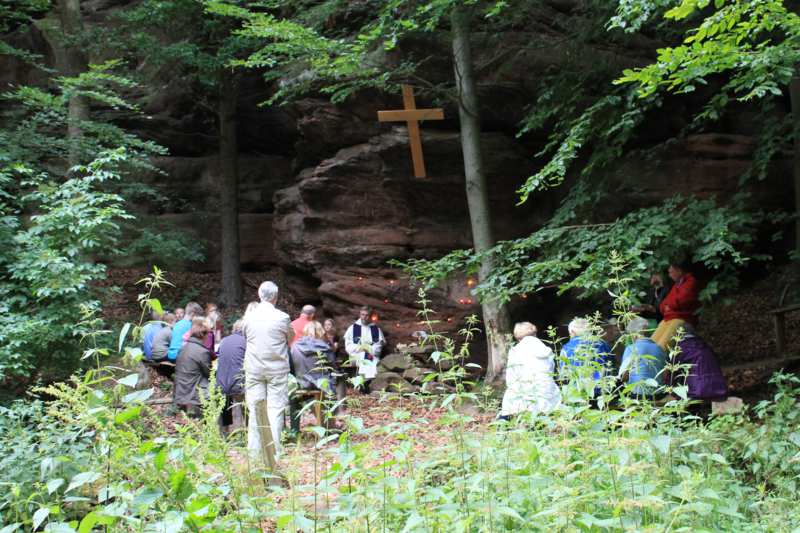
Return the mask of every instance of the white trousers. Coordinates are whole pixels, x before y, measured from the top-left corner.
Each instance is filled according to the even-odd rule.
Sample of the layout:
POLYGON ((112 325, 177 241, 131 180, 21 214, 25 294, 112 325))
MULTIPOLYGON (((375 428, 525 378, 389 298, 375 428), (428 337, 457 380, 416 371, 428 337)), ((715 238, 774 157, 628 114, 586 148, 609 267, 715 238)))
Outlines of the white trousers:
POLYGON ((261 443, 258 422, 255 413, 256 402, 266 399, 267 405, 267 413, 274 445, 276 460, 280 454, 281 450, 280 438, 284 425, 284 413, 288 403, 288 374, 273 376, 257 376, 246 374, 245 391, 246 401, 249 413, 248 422, 248 449, 252 459, 257 460, 261 459, 261 443))

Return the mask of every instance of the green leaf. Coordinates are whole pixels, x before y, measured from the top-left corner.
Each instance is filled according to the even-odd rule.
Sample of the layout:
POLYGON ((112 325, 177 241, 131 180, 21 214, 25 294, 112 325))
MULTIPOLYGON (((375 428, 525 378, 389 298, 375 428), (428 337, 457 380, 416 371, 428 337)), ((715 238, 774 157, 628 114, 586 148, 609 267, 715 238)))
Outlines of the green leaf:
POLYGON ((134 403, 141 403, 147 401, 154 393, 154 388, 151 388, 132 392, 124 396, 122 400, 125 404, 134 403))
POLYGON ((118 383, 125 385, 129 387, 134 388, 138 382, 139 377, 138 373, 133 373, 128 375, 123 378, 118 380, 118 383))
POLYGON ((115 415, 114 420, 116 424, 122 424, 139 417, 141 412, 142 408, 141 406, 135 406, 127 409, 115 415))
POLYGON ((52 494, 65 483, 65 480, 60 478, 53 479, 47 480, 46 487, 49 495, 52 494))
POLYGON ((95 481, 100 478, 100 474, 96 472, 88 471, 90 472, 83 472, 78 474, 72 478, 65 492, 69 492, 72 490, 80 487, 88 483, 91 483, 95 481))
POLYGON ((131 329, 132 323, 125 323, 122 328, 119 335, 118 344, 118 353, 122 353, 124 343, 130 329, 131 329))
POLYGON ((671 442, 671 437, 668 435, 658 435, 650 438, 649 441, 659 452, 665 455, 669 453, 670 446, 671 442))
POLYGON ((42 507, 37 510, 33 515, 32 526, 33 530, 38 529, 42 523, 46 520, 50 513, 50 509, 46 507, 42 507))

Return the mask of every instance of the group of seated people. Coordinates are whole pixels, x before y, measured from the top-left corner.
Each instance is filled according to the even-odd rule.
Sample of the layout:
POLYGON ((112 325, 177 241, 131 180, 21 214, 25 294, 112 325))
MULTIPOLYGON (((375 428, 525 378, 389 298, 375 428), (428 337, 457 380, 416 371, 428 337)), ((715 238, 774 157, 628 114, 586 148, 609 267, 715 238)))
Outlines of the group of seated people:
POLYGON ((687 398, 704 402, 725 400, 728 393, 727 384, 713 349, 696 332, 699 289, 697 282, 685 264, 675 262, 669 266, 668 274, 674 285, 665 289, 659 275, 650 279, 655 289, 653 303, 634 307, 635 312, 655 314, 660 320, 651 337, 646 334, 652 328, 650 322, 642 316, 636 316, 626 324, 624 338, 627 342, 618 365, 610 344, 603 339, 606 332, 599 326, 593 329, 591 320, 577 317, 568 324, 569 340, 562 346, 557 370, 553 349, 536 337, 536 327, 528 322, 517 323, 513 334, 518 343, 509 351, 506 375, 506 388, 499 417, 506 419, 523 412, 549 413, 561 405, 562 397, 558 383, 570 383, 585 387, 590 398, 600 395, 600 381, 613 376, 616 381, 611 390, 626 389, 631 396, 651 400, 663 394, 667 387, 685 387, 687 398), (667 371, 667 362, 672 372, 667 371))
MULTIPOLYGON (((216 364, 216 383, 227 400, 220 421, 223 430, 245 426, 242 404, 246 401, 251 412, 256 401, 265 399, 276 452, 280 450, 280 433, 283 427, 283 412, 292 405, 292 426, 299 425, 297 405, 289 404, 288 375, 293 375, 299 389, 316 389, 331 399, 341 400, 345 394, 344 377, 349 370, 363 376, 365 382, 375 377, 383 348, 386 342, 376 317, 366 305, 359 310, 359 318, 349 325, 343 339, 337 334, 334 321, 330 318, 321 323, 316 320, 316 307, 306 304, 294 321, 276 307, 277 285, 266 281, 259 289, 260 302, 250 302, 241 318, 232 323, 230 334, 223 336, 224 324, 222 315, 216 305, 208 304, 205 309, 195 302, 188 302, 184 308, 161 314, 155 313, 142 330, 144 362, 166 377, 174 380, 173 404, 191 416, 199 416, 202 396, 207 394, 212 365, 216 364)), ((260 439, 254 416, 249 416, 248 446, 254 453, 260 449, 260 439)))

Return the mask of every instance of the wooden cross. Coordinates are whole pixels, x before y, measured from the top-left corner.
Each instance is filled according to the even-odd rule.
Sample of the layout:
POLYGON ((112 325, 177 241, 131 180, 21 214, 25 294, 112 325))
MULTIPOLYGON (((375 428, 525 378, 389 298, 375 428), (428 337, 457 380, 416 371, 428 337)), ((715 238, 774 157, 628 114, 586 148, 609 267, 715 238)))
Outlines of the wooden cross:
POLYGON ((426 176, 419 125, 419 121, 430 120, 444 120, 442 108, 422 109, 417 109, 412 87, 408 85, 402 85, 404 109, 400 110, 394 110, 378 111, 378 121, 383 122, 406 122, 408 130, 411 153, 415 177, 421 178, 426 176))

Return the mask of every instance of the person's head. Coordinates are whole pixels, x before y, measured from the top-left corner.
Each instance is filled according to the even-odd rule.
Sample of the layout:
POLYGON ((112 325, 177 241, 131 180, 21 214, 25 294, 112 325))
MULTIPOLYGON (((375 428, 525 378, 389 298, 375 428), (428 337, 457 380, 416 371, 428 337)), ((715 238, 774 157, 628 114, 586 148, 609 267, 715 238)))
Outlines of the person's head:
POLYGON ((664 282, 663 275, 660 273, 653 273, 650 278, 650 285, 653 287, 659 288, 664 286, 664 282))
POLYGON ((194 302, 188 302, 185 307, 185 313, 184 318, 188 320, 192 320, 196 317, 203 316, 203 309, 198 303, 194 302))
POLYGON ((158 321, 162 320, 162 313, 160 313, 154 310, 152 310, 151 313, 151 319, 154 321, 158 321))
POLYGON ((168 312, 163 315, 162 321, 166 323, 167 325, 171 326, 176 322, 177 318, 175 314, 168 312))
POLYGON ((259 302, 253 301, 248 304, 245 312, 244 315, 245 316, 250 313, 257 309, 259 302))
POLYGON ((176 308, 174 313, 177 321, 183 319, 185 314, 184 309, 185 308, 176 308))
POLYGON ((274 282, 270 281, 264 281, 260 286, 258 290, 259 297, 261 302, 266 302, 270 303, 274 305, 277 301, 278 293, 278 286, 274 282))
POLYGON ((324 322, 323 326, 324 330, 327 334, 331 334, 335 333, 335 324, 333 320, 329 318, 324 321, 324 322))
POLYGON ((244 323, 243 319, 240 319, 235 322, 234 323, 232 327, 232 333, 242 333, 244 325, 244 323))
POLYGON ((685 274, 689 272, 690 266, 687 260, 682 258, 676 258, 670 262, 668 269, 668 274, 670 278, 675 282, 679 281, 685 274))
POLYGON ((365 323, 369 321, 371 312, 371 308, 367 306, 362 306, 359 311, 359 317, 361 321, 365 323))
POLYGON ((202 316, 196 316, 192 318, 192 323, 190 331, 190 336, 204 341, 207 337, 210 330, 209 323, 206 317, 202 316))
POLYGON ((529 322, 520 322, 514 325, 513 334, 517 341, 521 341, 524 337, 531 336, 536 336, 537 332, 537 329, 535 325, 529 322))
POLYGON ((303 329, 303 336, 307 336, 312 337, 319 339, 323 339, 325 334, 323 326, 317 321, 310 321, 303 329))
POLYGON ((649 327, 649 323, 647 319, 640 317, 634 317, 628 324, 626 328, 626 332, 631 335, 637 338, 643 335, 645 330, 649 327))
POLYGON ((568 326, 568 330, 570 337, 586 335, 590 329, 590 325, 587 319, 578 317, 576 317, 570 322, 568 326))
POLYGON ((205 313, 207 317, 210 313, 211 313, 218 310, 218 308, 217 304, 211 302, 206 304, 205 309, 205 313))
POLYGON ((316 308, 312 305, 307 305, 304 305, 301 311, 301 314, 306 316, 305 317, 309 320, 313 320, 315 316, 316 310, 316 308))
POLYGON ((223 324, 222 323, 222 316, 220 312, 215 310, 207 314, 206 317, 210 325, 211 330, 221 329, 223 324))

